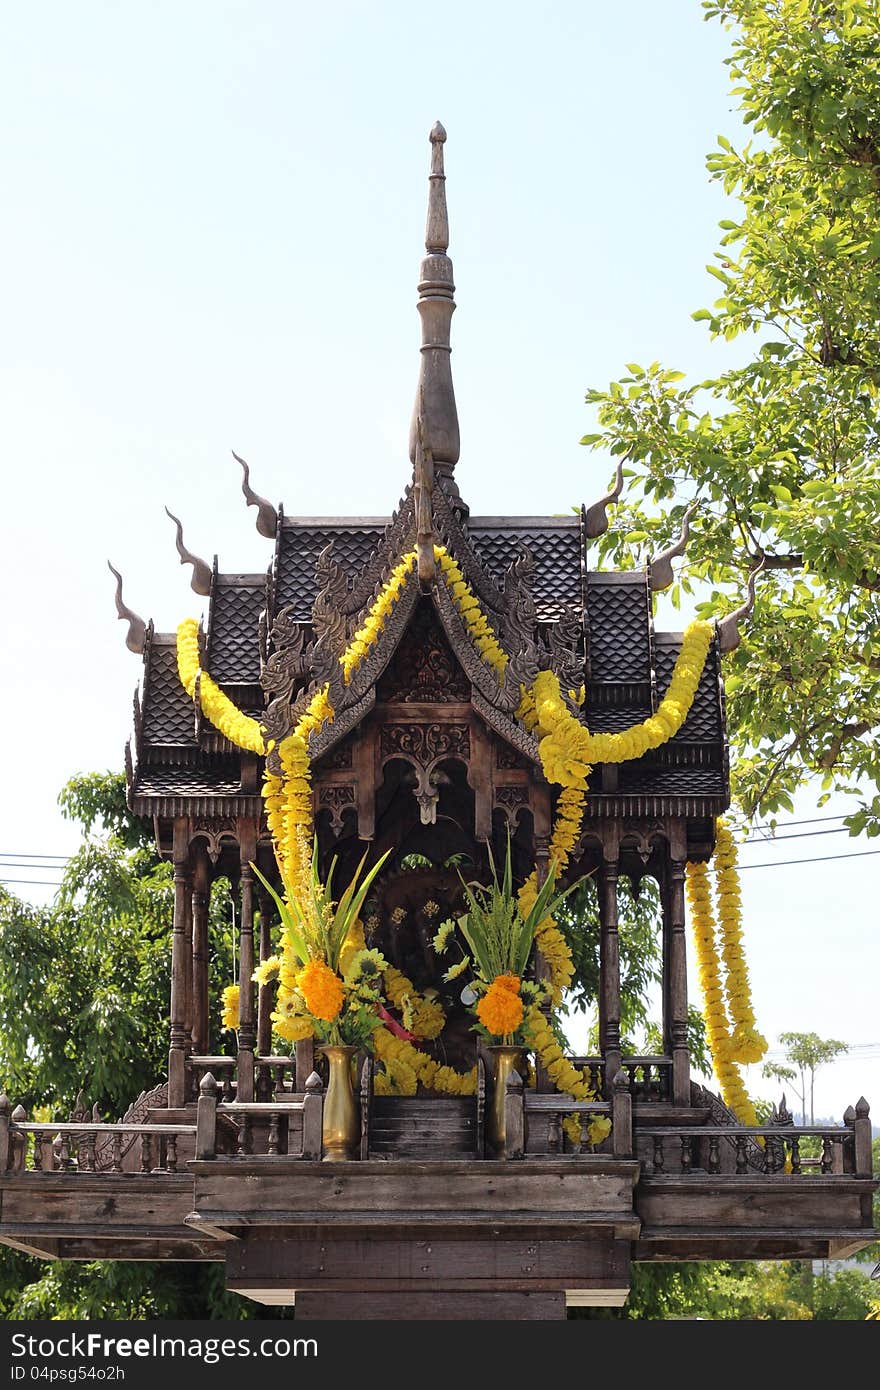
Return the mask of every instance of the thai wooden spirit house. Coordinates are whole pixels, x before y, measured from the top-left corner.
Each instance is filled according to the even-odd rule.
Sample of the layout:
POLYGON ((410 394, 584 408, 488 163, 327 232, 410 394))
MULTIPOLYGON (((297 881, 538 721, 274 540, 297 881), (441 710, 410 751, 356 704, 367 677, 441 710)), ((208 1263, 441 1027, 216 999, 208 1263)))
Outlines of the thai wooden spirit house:
MULTIPOLYGON (((721 653, 737 642, 736 617, 719 624, 688 720, 667 745, 632 762, 595 767, 570 874, 596 876, 600 922, 599 1055, 586 1059, 597 1099, 580 1103, 557 1091, 541 1067, 532 1088, 514 1074, 503 1099, 507 1121, 504 1151, 490 1155, 483 1134, 493 1078, 481 1055, 474 1096, 375 1096, 369 1060, 360 1068, 360 1150, 349 1164, 321 1162, 323 1085, 309 1041, 289 1055, 273 1055, 272 988, 251 985, 252 970, 275 949, 272 907, 251 866, 278 882, 261 796, 262 757, 236 748, 203 717, 178 678, 175 634, 154 631, 122 604, 120 580, 116 605, 145 669, 127 768, 131 810, 153 824, 158 849, 174 863, 173 973, 168 1074, 116 1124, 80 1111, 66 1124, 35 1124, 0 1100, 0 1241, 45 1257, 225 1261, 229 1287, 263 1303, 292 1303, 303 1317, 561 1317, 567 1305, 622 1303, 634 1261, 836 1256, 871 1239, 870 1121, 864 1101, 808 1145, 783 1114, 763 1131, 748 1127, 689 1075, 684 868, 713 852, 715 818, 729 804, 721 653), (662 1055, 622 1056, 617 898, 619 877, 657 879, 662 901, 662 1055), (237 1034, 209 1035, 210 968, 206 913, 213 879, 230 879, 239 898, 240 1024, 237 1034), (568 1115, 608 1115, 612 1132, 597 1148, 571 1142, 568 1115)), ((563 689, 585 687, 583 716, 592 731, 619 731, 649 716, 668 685, 682 635, 654 629, 651 593, 671 582, 671 550, 641 569, 618 573, 593 569, 589 552, 623 483, 578 515, 471 516, 458 483, 459 435, 450 364, 450 324, 454 307, 443 170, 444 131, 433 128, 426 252, 419 283, 421 367, 410 442, 412 474, 391 517, 289 517, 252 492, 246 463, 242 488, 272 555, 267 574, 224 573, 187 552, 178 522, 178 550, 207 606, 200 663, 222 690, 281 740, 311 692, 327 681, 335 717, 310 738, 313 802, 321 865, 339 855, 339 880, 390 849, 371 907, 370 938, 421 989, 438 989, 449 1019, 434 1054, 465 1068, 478 1060, 474 1033, 430 943, 436 911, 454 908, 460 880, 451 860, 485 870, 488 845, 502 858, 509 832, 517 876, 545 869, 557 790, 543 776, 535 738, 516 715, 520 689, 542 668, 557 672, 563 689), (453 557, 510 659, 505 680, 485 662, 438 572, 435 545, 453 557), (419 558, 383 631, 345 684, 338 660, 392 569, 415 548, 419 558)))

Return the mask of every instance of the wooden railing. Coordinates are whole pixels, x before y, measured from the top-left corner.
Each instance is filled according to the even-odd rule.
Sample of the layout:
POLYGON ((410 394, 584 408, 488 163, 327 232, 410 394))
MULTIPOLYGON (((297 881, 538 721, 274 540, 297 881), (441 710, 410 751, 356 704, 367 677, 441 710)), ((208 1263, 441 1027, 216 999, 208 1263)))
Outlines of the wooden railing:
MULTIPOLYGON (((620 1065, 628 1077, 633 1100, 643 1102, 669 1100, 672 1094, 672 1058, 664 1055, 639 1055, 623 1058, 620 1065)), ((570 1059, 573 1065, 587 1072, 590 1086, 598 1096, 604 1093, 605 1062, 603 1058, 594 1056, 577 1056, 570 1059)))
POLYGON ((235 1097, 237 1086, 236 1077, 237 1057, 226 1055, 191 1055, 186 1058, 186 1068, 189 1080, 188 1093, 190 1100, 197 1100, 203 1078, 209 1074, 216 1080, 220 1090, 221 1097, 224 1102, 232 1101, 235 1097))
POLYGON ((615 1077, 610 1101, 578 1101, 566 1095, 525 1090, 521 1076, 515 1071, 510 1074, 505 1100, 506 1158, 537 1157, 554 1157, 592 1151, 588 1133, 590 1121, 596 1117, 605 1117, 611 1121, 611 1133, 602 1146, 614 1156, 630 1158, 633 1152, 632 1105, 628 1076, 622 1069, 615 1077), (573 1115, 579 1118, 580 1142, 573 1144, 563 1128, 564 1120, 573 1115))
POLYGON ((219 1158, 245 1158, 255 1155, 297 1157, 306 1160, 320 1160, 322 1155, 323 1087, 316 1072, 307 1079, 305 1093, 300 1097, 274 1102, 221 1101, 219 1084, 209 1072, 201 1080, 197 1110, 195 1158, 202 1160, 219 1158), (235 1136, 234 1152, 230 1152, 223 1141, 222 1130, 224 1124, 235 1136))
POLYGON ((195 1141, 196 1126, 183 1124, 102 1123, 91 1120, 66 1122, 28 1121, 23 1107, 19 1106, 10 1114, 8 1099, 0 1096, 0 1174, 47 1173, 109 1173, 174 1174, 179 1171, 178 1141, 182 1138, 195 1141))
POLYGON ((643 1126, 638 1131, 638 1148, 645 1176, 679 1176, 697 1174, 745 1176, 763 1172, 768 1175, 787 1175, 791 1177, 849 1175, 870 1177, 872 1173, 871 1130, 867 1102, 861 1101, 854 1111, 848 1113, 843 1127, 809 1126, 796 1127, 702 1126, 643 1126))

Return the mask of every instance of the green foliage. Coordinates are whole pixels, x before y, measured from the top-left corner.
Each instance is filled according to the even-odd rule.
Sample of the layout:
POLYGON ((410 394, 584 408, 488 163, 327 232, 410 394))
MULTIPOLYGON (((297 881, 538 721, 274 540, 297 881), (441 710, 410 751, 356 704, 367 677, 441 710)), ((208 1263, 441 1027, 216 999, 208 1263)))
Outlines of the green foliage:
POLYGON ((656 551, 676 533, 688 502, 698 501, 685 569, 672 591, 673 604, 696 591, 702 615, 721 614, 739 601, 747 573, 761 561, 757 604, 742 645, 727 663, 728 715, 735 748, 735 795, 747 814, 791 811, 794 792, 811 776, 823 778, 823 800, 834 791, 863 798, 849 819, 850 830, 880 834, 880 648, 876 607, 880 590, 880 439, 877 422, 880 361, 880 27, 875 0, 712 0, 703 8, 731 28, 733 92, 756 137, 739 150, 722 135, 708 161, 709 172, 739 204, 738 214, 720 224, 724 235, 710 271, 721 296, 695 314, 716 338, 755 337, 750 360, 707 381, 691 383, 656 362, 645 368, 631 364, 623 378, 586 396, 597 410, 599 429, 582 442, 628 457, 629 493, 601 547, 604 560, 627 567, 637 563, 637 541, 656 551))
POLYGON ((791 1065, 765 1064, 762 1070, 763 1075, 793 1084, 801 1101, 802 1123, 806 1121, 807 1111, 807 1098, 809 1092, 809 1124, 814 1123, 814 1105, 813 1101, 815 1076, 820 1066, 830 1063, 838 1056, 848 1051, 848 1044, 836 1039, 821 1039, 815 1032, 805 1033, 788 1031, 779 1035, 779 1041, 786 1046, 786 1062, 791 1065), (795 1084, 799 1078, 799 1087, 795 1084))
MULTIPOLYGON (((0 889, 0 1089, 31 1112, 36 1105, 46 1106, 54 1116, 66 1119, 80 1091, 108 1117, 119 1117, 141 1090, 153 1088, 166 1072, 173 896, 170 867, 159 860, 151 837, 125 807, 124 779, 109 774, 73 778, 60 797, 66 815, 81 821, 87 837, 65 870, 62 887, 51 908, 33 908, 0 889)), ((224 1291, 222 1265, 154 1265, 146 1263, 43 1263, 5 1248, 0 1249, 0 1318, 116 1317, 233 1317, 262 1315, 224 1291)), ((233 974, 228 884, 215 883, 208 918, 213 978, 221 983, 233 974)), ((212 998, 213 1025, 219 1036, 219 997, 212 998)))
POLYGON ((632 1267, 632 1290, 626 1305, 620 1309, 582 1309, 568 1316, 593 1318, 739 1320, 864 1320, 872 1310, 872 1287, 867 1275, 851 1268, 813 1274, 811 1262, 784 1261, 755 1263, 637 1264, 632 1267))

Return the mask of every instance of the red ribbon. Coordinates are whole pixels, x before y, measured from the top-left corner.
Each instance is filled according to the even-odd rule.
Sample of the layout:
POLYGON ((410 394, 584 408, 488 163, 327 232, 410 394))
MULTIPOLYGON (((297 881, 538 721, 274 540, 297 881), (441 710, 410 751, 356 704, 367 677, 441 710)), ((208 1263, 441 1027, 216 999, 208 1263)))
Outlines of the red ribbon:
POLYGON ((413 1043, 418 1041, 417 1037, 398 1023, 381 1003, 377 1003, 377 1012, 382 1021, 393 1035, 402 1040, 413 1043))

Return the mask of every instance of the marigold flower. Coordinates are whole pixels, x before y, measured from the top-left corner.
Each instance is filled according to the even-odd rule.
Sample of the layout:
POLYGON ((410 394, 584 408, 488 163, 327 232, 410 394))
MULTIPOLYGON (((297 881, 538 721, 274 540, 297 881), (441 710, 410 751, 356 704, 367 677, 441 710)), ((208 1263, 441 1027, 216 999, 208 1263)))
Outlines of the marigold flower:
POLYGON ((336 974, 321 960, 311 960, 298 975, 298 986, 304 998, 307 1010, 315 1017, 331 1023, 341 1011, 344 998, 342 982, 336 974))
POLYGON ((524 1013, 523 1003, 519 993, 519 981, 517 977, 503 976, 495 979, 478 1002, 476 1012, 481 1023, 492 1035, 502 1036, 514 1033, 522 1021, 524 1013), (517 988, 513 990, 510 980, 515 980, 517 988))

